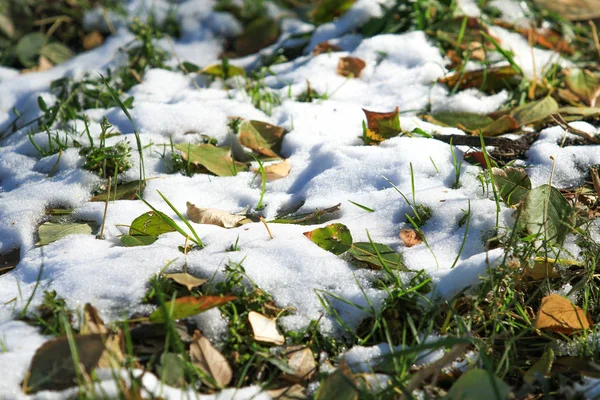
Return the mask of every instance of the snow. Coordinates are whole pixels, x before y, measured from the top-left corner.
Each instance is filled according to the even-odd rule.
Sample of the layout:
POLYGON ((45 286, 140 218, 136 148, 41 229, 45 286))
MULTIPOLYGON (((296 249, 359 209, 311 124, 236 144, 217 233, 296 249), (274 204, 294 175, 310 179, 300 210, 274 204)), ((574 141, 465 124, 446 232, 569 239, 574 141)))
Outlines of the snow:
MULTIPOLYGON (((479 169, 463 163, 460 188, 454 190, 455 172, 450 146, 440 141, 421 138, 396 137, 376 146, 361 146, 362 108, 374 111, 402 110, 401 125, 408 131, 418 127, 429 133, 462 134, 460 130, 432 125, 414 116, 430 105, 434 111, 448 110, 487 113, 494 111, 508 98, 504 92, 489 97, 473 89, 450 96, 447 89, 433 83, 447 73, 444 57, 421 31, 363 39, 351 31, 382 11, 377 0, 359 0, 347 14, 316 29, 304 56, 272 68, 278 75, 266 78, 265 83, 283 99, 270 116, 252 106, 240 80, 232 79, 235 88, 225 92, 221 84, 165 70, 148 70, 142 83, 129 90, 135 101, 131 114, 144 146, 144 159, 148 181, 144 199, 177 221, 177 217, 158 195, 158 189, 182 212, 187 201, 235 213, 256 205, 261 193, 250 171, 231 177, 169 175, 162 155, 171 137, 174 143, 195 141, 197 132, 213 136, 221 143, 228 142, 227 122, 230 115, 269 122, 288 128, 281 152, 293 165, 289 177, 267 184, 265 218, 274 218, 280 209, 303 203, 301 213, 342 203, 340 222, 348 226, 355 241, 375 240, 403 253, 406 264, 412 270, 424 269, 434 282, 433 296, 448 299, 466 288, 476 286, 486 269, 496 266, 504 253, 499 249, 486 251, 484 239, 496 225, 496 204, 488 190, 484 194, 476 177, 479 169), (387 179, 407 196, 432 209, 433 216, 422 229, 429 244, 405 248, 398 236, 410 207, 387 179), (347 55, 364 59, 368 65, 357 80, 336 75, 339 58, 347 55), (318 93, 328 93, 329 99, 299 104, 288 97, 305 91, 307 79, 318 93), (309 57, 315 45, 330 38, 346 51, 309 57), (470 206, 471 220, 464 247, 465 228, 457 223, 470 206), (350 200, 376 210, 371 214, 351 204, 350 200)), ((207 248, 184 255, 176 249, 184 241, 178 233, 163 234, 152 246, 127 248, 120 245, 118 236, 127 232, 126 225, 149 208, 139 201, 116 201, 108 206, 104 241, 89 235, 72 235, 43 247, 35 247, 35 233, 46 207, 72 207, 76 218, 102 223, 105 204, 88 202, 90 191, 101 183, 98 177, 80 168, 83 162, 76 149, 67 149, 58 161, 57 155, 40 159, 23 128, 2 142, 0 149, 0 252, 21 248, 21 262, 15 270, 0 277, 0 398, 65 399, 76 392, 42 393, 27 398, 19 387, 35 349, 49 339, 16 318, 33 292, 40 269, 44 271, 29 310, 39 305, 44 290, 56 290, 72 309, 81 310, 85 303, 93 303, 107 323, 137 312, 149 312, 151 307, 140 304, 150 278, 172 261, 168 272, 181 270, 185 262, 191 274, 221 280, 226 263, 242 262, 247 274, 283 308, 292 306, 296 312, 279 320, 283 330, 300 330, 325 313, 319 328, 326 334, 342 334, 335 320, 326 314, 316 294, 338 296, 366 308, 365 292, 376 310, 382 305, 387 293, 373 288, 374 271, 356 270, 348 261, 323 250, 302 235, 318 226, 270 225, 272 240, 261 223, 228 230, 214 226, 194 225, 207 248), (225 252, 239 238, 240 252, 225 252), (56 163, 52 177, 47 176, 56 163)), ((104 44, 46 72, 21 75, 9 68, 0 68, 0 132, 13 121, 12 107, 24 113, 19 125, 38 116, 37 95, 44 95, 50 105, 53 98, 47 93, 51 81, 63 76, 95 75, 123 61, 119 49, 134 38, 122 27, 104 44)), ((181 4, 177 13, 182 20, 183 38, 173 44, 178 58, 205 66, 219 61, 224 38, 238 34, 241 26, 228 15, 212 11, 213 1, 190 0, 181 4)), ((589 165, 600 164, 600 156, 593 146, 562 148, 555 143, 565 134, 560 127, 545 129, 530 151, 526 162, 534 187, 548 182, 555 157, 554 185, 560 187, 583 179, 589 165)), ((104 115, 124 136, 108 139, 107 146, 125 139, 135 148, 132 125, 119 108, 87 110, 94 139, 99 135, 99 123, 104 115)), ((498 28, 492 28, 530 77, 534 72, 531 49, 524 38, 498 28)), ((193 318, 208 337, 216 342, 226 334, 226 324, 216 309, 193 318)), ((356 328, 366 315, 355 307, 333 301, 349 327, 356 328)), ((353 348, 345 358, 365 363, 387 351, 384 345, 369 349, 353 348)), ((169 10, 165 1, 130 2, 129 11, 152 10, 162 15, 169 10)), ((535 72, 539 74, 556 53, 535 49, 535 72)), ((235 398, 268 398, 256 386, 235 391, 235 398)), ((500 226, 512 226, 512 211, 503 206, 498 216, 500 226)), ((152 374, 144 375, 144 386, 158 394, 160 384, 152 374)), ((133 166, 123 177, 137 179, 140 157, 132 151, 133 166)), ((183 398, 180 391, 165 387, 162 393, 166 398, 183 398)), ((101 385, 107 394, 116 391, 110 376, 101 385)), ((471 16, 477 12, 474 1, 461 2, 471 16)), ((243 60, 231 60, 231 65, 248 65, 256 60, 250 56, 243 60)), ((200 398, 232 398, 234 391, 200 398)), ((596 131, 590 124, 574 124, 579 130, 596 131)), ((44 146, 46 134, 35 134, 35 141, 44 146)), ((288 31, 304 29, 303 25, 288 23, 288 31)), ((465 148, 455 149, 460 164, 465 148)), ((102 23, 90 15, 89 24, 102 23)))

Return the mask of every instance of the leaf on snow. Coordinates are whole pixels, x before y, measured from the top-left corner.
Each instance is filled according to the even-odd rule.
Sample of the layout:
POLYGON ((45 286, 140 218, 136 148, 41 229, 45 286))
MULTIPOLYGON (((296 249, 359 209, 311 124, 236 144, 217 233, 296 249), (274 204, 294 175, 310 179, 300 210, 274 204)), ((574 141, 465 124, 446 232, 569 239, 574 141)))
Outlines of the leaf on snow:
POLYGON ((380 243, 362 242, 357 242, 352 244, 351 248, 348 250, 348 254, 358 261, 366 263, 372 268, 378 270, 384 268, 384 265, 379 258, 379 255, 388 268, 406 271, 408 269, 403 265, 402 255, 398 253, 388 246, 380 243), (374 246, 377 250, 375 252, 374 246))
POLYGON ((340 210, 341 203, 334 206, 323 209, 318 209, 313 212, 294 215, 286 214, 279 216, 275 219, 267 222, 272 223, 292 224, 305 225, 310 225, 319 224, 335 218, 340 210))
POLYGON ((190 291, 193 289, 206 283, 209 280, 199 278, 187 273, 174 273, 170 274, 165 274, 166 279, 170 279, 179 284, 186 287, 190 291))
MULTIPOLYGON (((191 362, 211 378, 216 383, 219 388, 224 388, 230 383, 233 377, 233 372, 228 362, 222 354, 216 349, 212 345, 209 340, 198 331, 195 331, 192 342, 190 346, 190 358, 191 362)), ((213 386, 211 380, 207 382, 208 385, 213 386)))
POLYGON ((350 249, 352 242, 352 237, 348 228, 344 225, 340 223, 336 223, 304 233, 306 237, 315 243, 320 247, 337 255, 341 254, 350 249))
POLYGON ((282 141, 284 136, 287 132, 284 128, 261 121, 251 120, 244 120, 239 127, 239 141, 242 145, 251 149, 257 153, 264 156, 271 157, 280 158, 279 152, 280 153, 282 141))
POLYGON ((173 232, 174 230, 171 225, 165 222, 165 218, 170 218, 162 213, 157 213, 153 211, 149 211, 136 218, 131 224, 129 234, 133 236, 140 235, 158 236, 164 233, 173 232))
POLYGON ((65 224, 53 222, 44 222, 38 229, 39 240, 38 245, 43 246, 58 240, 69 235, 76 234, 84 234, 91 235, 93 231, 91 224, 87 223, 77 222, 67 223, 65 224))
POLYGON ((345 77, 356 78, 360 77, 360 72, 365 68, 366 64, 362 59, 348 56, 340 58, 337 68, 337 74, 345 77))
MULTIPOLYGON (((281 179, 289 175, 291 169, 291 165, 287 159, 283 160, 283 161, 265 166, 264 167, 265 172, 267 181, 271 181, 281 179)), ((255 168, 255 172, 257 171, 255 168)))
MULTIPOLYGON (((225 72, 223 68, 223 63, 218 63, 216 64, 212 64, 202 69, 200 73, 216 77, 223 79, 225 76, 225 72)), ((229 64, 227 71, 227 77, 238 76, 242 76, 245 74, 245 70, 243 68, 233 65, 229 64)))
POLYGON ((400 232, 400 237, 406 247, 412 247, 421 243, 422 243, 422 239, 419 233, 419 232, 414 229, 408 228, 403 228, 400 232))
MULTIPOLYGON (((139 193, 140 197, 142 193, 139 192, 140 186, 139 181, 135 180, 130 182, 118 184, 116 190, 114 190, 114 185, 111 189, 110 198, 109 200, 136 200, 139 193)), ((106 202, 107 192, 106 187, 103 191, 94 196, 89 200, 92 202, 106 202)), ((142 181, 142 191, 144 190, 146 182, 142 181)))
POLYGON ((186 203, 187 209, 187 216, 192 221, 199 224, 209 224, 227 228, 233 228, 248 223, 253 222, 244 216, 235 215, 215 208, 200 208, 189 202, 186 203))
MULTIPOLYGON (((211 144, 193 144, 181 143, 174 145, 175 149, 179 150, 183 159, 189 162, 196 167, 201 167, 210 173, 219 176, 235 176, 237 170, 246 170, 247 168, 244 164, 234 161, 231 156, 231 149, 228 147, 218 147, 211 144)), ((205 172, 203 170, 199 172, 205 172)))
POLYGON ((524 168, 517 167, 506 167, 502 169, 496 168, 492 168, 492 173, 494 176, 496 186, 503 201, 509 205, 516 205, 522 201, 531 189, 531 182, 524 168))
POLYGON ((397 106, 394 111, 382 113, 370 111, 363 109, 367 119, 367 128, 383 138, 383 140, 396 136, 402 132, 399 117, 399 109, 397 106))
MULTIPOLYGON (((173 305, 172 313, 169 317, 173 320, 176 320, 190 317, 215 307, 218 307, 237 298, 234 296, 202 296, 200 297, 188 296, 178 298, 173 301, 173 304, 170 302, 165 304, 168 313, 172 305, 173 305)), ((162 323, 166 321, 167 316, 165 316, 162 310, 162 307, 160 307, 153 312, 152 312, 148 318, 151 323, 162 323)))
POLYGON ((538 312, 538 317, 535 324, 536 329, 544 329, 556 332, 570 334, 577 330, 588 329, 593 323, 588 315, 579 307, 575 305, 567 298, 556 294, 551 294, 542 299, 542 303, 538 312))
POLYGON ((248 320, 252 328, 255 342, 256 341, 278 345, 281 345, 285 343, 285 337, 277 331, 276 319, 269 318, 255 311, 251 311, 248 315, 248 320))

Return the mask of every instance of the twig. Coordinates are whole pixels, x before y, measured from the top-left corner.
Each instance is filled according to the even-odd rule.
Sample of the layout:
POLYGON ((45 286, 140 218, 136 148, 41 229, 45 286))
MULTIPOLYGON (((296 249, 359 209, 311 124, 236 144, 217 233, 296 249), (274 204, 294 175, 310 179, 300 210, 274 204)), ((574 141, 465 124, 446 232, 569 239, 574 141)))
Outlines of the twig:
POLYGON ((259 219, 264 225, 270 237, 270 239, 273 239, 273 236, 267 223, 263 217, 261 216, 260 215, 259 219))
POLYGON ((595 47, 598 54, 600 57, 600 42, 598 36, 597 29, 595 23, 592 21, 588 21, 592 31, 592 35, 595 47))
POLYGON ((573 134, 578 136, 592 143, 596 144, 600 144, 600 140, 593 135, 589 133, 570 126, 559 113, 551 115, 551 118, 560 126, 566 131, 573 134))
POLYGON ((108 182, 107 193, 104 211, 103 218, 99 235, 98 234, 97 239, 103 239, 103 233, 105 225, 106 217, 110 198, 111 186, 112 181, 110 175, 108 178, 108 182))

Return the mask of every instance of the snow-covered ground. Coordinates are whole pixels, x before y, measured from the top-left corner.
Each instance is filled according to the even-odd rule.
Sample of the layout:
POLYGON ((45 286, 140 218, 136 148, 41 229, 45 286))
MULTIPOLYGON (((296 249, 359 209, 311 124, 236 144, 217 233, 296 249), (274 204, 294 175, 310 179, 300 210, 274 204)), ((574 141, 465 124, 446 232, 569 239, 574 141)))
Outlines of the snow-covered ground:
MULTIPOLYGON (((408 269, 424 271, 433 278, 435 294, 448 298, 478 281, 480 275, 504 253, 501 249, 486 252, 484 240, 496 223, 496 204, 488 190, 483 194, 476 167, 463 162, 459 188, 454 190, 455 172, 450 145, 426 138, 395 137, 377 146, 362 146, 363 109, 385 112, 400 107, 402 128, 411 132, 416 126, 429 133, 462 134, 458 129, 437 127, 414 116, 430 103, 432 109, 488 113, 497 109, 507 97, 504 92, 491 97, 472 89, 453 96, 435 81, 446 73, 447 60, 422 32, 362 38, 351 31, 381 10, 376 0, 358 0, 348 14, 315 30, 303 57, 271 67, 277 75, 266 78, 266 84, 281 95, 282 104, 274 107, 271 117, 254 107, 244 90, 222 88, 222 83, 166 70, 150 70, 130 93, 135 99, 131 114, 144 145, 154 144, 143 150, 147 181, 144 198, 174 220, 178 219, 157 193, 158 189, 182 212, 187 202, 237 213, 257 205, 261 189, 252 172, 242 172, 233 177, 168 174, 161 145, 195 140, 188 132, 206 133, 224 144, 228 142, 227 121, 230 116, 265 121, 288 129, 281 152, 292 165, 290 176, 267 184, 264 214, 267 219, 275 217, 280 209, 304 202, 301 213, 342 203, 339 221, 349 227, 355 241, 368 241, 368 235, 402 253, 408 269), (431 249, 422 244, 406 249, 398 236, 410 207, 386 179, 411 197, 411 164, 414 175, 416 201, 431 208, 434 216, 422 227, 431 249), (368 64, 357 80, 335 74, 339 58, 350 55, 362 59, 368 64), (307 79, 317 92, 330 94, 328 99, 303 104, 292 99, 305 90, 307 79), (472 216, 465 246, 454 269, 450 269, 460 250, 466 228, 457 224, 470 204, 472 216), (325 39, 339 45, 344 51, 312 56, 310 50, 325 39), (376 211, 370 213, 349 202, 362 204, 376 211)), ((179 271, 186 262, 189 273, 207 278, 222 270, 228 261, 242 262, 247 274, 283 308, 292 306, 297 311, 279 320, 283 330, 298 330, 325 312, 314 290, 323 290, 365 306, 364 292, 378 308, 387 294, 372 287, 377 273, 353 267, 349 262, 316 246, 302 234, 317 227, 271 224, 272 240, 260 222, 228 230, 212 225, 193 225, 207 248, 184 255, 177 249, 184 241, 177 232, 163 235, 151 246, 123 247, 118 240, 134 218, 150 210, 142 201, 117 201, 109 204, 103 241, 91 235, 73 235, 39 248, 35 243, 36 229, 47 207, 75 208, 74 217, 102 224, 104 203, 88 203, 91 191, 102 182, 96 175, 82 169, 83 159, 75 148, 65 151, 51 177, 46 177, 58 155, 41 158, 27 137, 27 129, 21 129, 0 143, 0 254, 20 247, 21 261, 16 269, 0 277, 0 399, 41 398, 66 398, 70 392, 23 395, 20 386, 34 351, 47 340, 35 328, 14 319, 30 297, 43 264, 44 271, 29 310, 40 303, 44 290, 55 290, 72 309, 81 310, 85 303, 93 303, 107 323, 137 312, 149 313, 150 306, 140 304, 150 278, 175 259, 167 271, 179 271), (240 252, 225 252, 239 237, 240 252)), ((23 122, 39 116, 37 97, 43 95, 50 104, 49 82, 60 77, 102 72, 123 62, 119 48, 133 38, 124 27, 100 46, 48 71, 23 75, 0 67, 0 132, 10 126, 13 106, 24 114, 23 122)), ((225 14, 213 12, 211 0, 182 1, 178 10, 183 30, 182 38, 174 43, 174 51, 181 60, 194 62, 201 67, 218 62, 223 44, 219 37, 239 32, 239 25, 225 14)), ((558 127, 546 129, 528 153, 527 170, 534 186, 549 182, 553 156, 556 161, 553 184, 558 187, 582 180, 589 165, 600 164, 600 154, 593 147, 561 148, 555 143, 564 131, 558 127)), ((103 115, 135 146, 132 125, 119 108, 87 110, 96 138, 103 115)), ((494 31, 528 74, 533 73, 531 50, 525 39, 495 27, 494 31)), ((204 332, 221 332, 225 325, 215 309, 197 320, 204 332)), ((158 0, 132 3, 129 11, 166 11, 167 5, 158 0)), ((365 315, 350 306, 339 307, 349 326, 356 327, 365 315)), ((283 36, 313 28, 291 19, 283 23, 283 36)), ((327 334, 340 334, 334 318, 324 315, 319 328, 327 334)), ((558 57, 549 51, 535 50, 537 68, 558 57)), ((499 226, 512 226, 512 210, 502 206, 499 226)), ((135 150, 132 155, 133 166, 124 178, 137 179, 139 159, 135 150)), ((242 66, 256 62, 256 54, 229 63, 242 66)), ((237 391, 236 396, 255 397, 258 387, 237 391)), ((596 128, 581 121, 572 126, 596 134, 596 128)), ((178 390, 165 390, 163 397, 182 398, 178 390)), ((147 387, 157 387, 160 383, 148 375, 147 387)), ((457 148, 458 162, 467 148, 457 148)), ((227 398, 234 392, 224 392, 214 398, 227 398)), ((475 11, 473 2, 467 2, 469 14, 475 11)), ((45 132, 34 137, 43 144, 45 132)), ((123 140, 115 136, 108 144, 123 140)))

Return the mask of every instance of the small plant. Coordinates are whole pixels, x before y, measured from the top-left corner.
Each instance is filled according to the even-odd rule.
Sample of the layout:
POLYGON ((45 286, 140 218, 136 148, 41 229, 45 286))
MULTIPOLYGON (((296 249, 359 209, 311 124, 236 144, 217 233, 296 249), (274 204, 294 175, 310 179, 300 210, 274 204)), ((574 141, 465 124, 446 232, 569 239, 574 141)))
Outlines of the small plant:
POLYGON ((22 318, 32 325, 37 326, 41 328, 41 333, 46 335, 63 336, 66 334, 65 327, 61 320, 64 318, 70 325, 73 321, 73 312, 67 308, 65 300, 57 295, 56 291, 45 291, 43 300, 37 309, 37 314, 25 316, 22 318))
POLYGON ((272 115, 273 108, 281 104, 281 99, 279 95, 271 90, 265 83, 264 79, 267 74, 275 75, 270 69, 263 67, 256 72, 252 72, 251 77, 246 79, 245 84, 245 91, 250 96, 252 104, 257 108, 264 112, 268 115, 272 115))
POLYGON ((226 250, 228 252, 236 252, 241 250, 241 249, 238 244, 239 242, 239 235, 238 235, 235 242, 229 246, 226 250))
POLYGON ((327 100, 329 97, 326 93, 322 94, 320 94, 313 89, 310 83, 311 82, 307 80, 307 90, 299 95, 296 99, 296 101, 301 102, 311 102, 315 100, 327 100))
MULTIPOLYGON (((90 146, 81 149, 79 154, 86 158, 83 168, 96 173, 102 178, 115 177, 119 174, 130 169, 132 165, 130 160, 131 156, 131 148, 127 141, 122 141, 113 146, 105 146, 105 139, 111 136, 112 132, 112 126, 105 117, 101 123, 101 131, 99 146, 95 147, 90 135, 90 146)), ((86 121, 86 131, 89 133, 86 121)))
POLYGON ((28 132, 28 137, 30 141, 43 158, 44 157, 58 153, 67 149, 68 147, 68 137, 66 133, 65 134, 64 141, 61 141, 60 136, 58 131, 52 134, 48 128, 46 128, 46 131, 48 139, 48 144, 47 148, 43 148, 37 144, 33 136, 32 132, 28 132))

